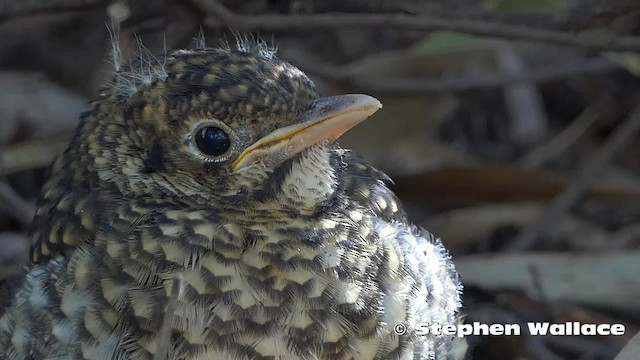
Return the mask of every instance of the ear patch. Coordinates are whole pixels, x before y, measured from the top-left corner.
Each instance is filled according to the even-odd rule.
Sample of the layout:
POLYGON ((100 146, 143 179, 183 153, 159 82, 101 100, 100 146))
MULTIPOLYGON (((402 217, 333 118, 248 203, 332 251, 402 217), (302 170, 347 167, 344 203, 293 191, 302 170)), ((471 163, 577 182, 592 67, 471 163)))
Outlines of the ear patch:
POLYGON ((149 151, 147 159, 145 161, 145 165, 141 172, 147 174, 156 172, 161 171, 165 168, 164 165, 164 156, 162 146, 159 140, 156 140, 153 144, 149 151))

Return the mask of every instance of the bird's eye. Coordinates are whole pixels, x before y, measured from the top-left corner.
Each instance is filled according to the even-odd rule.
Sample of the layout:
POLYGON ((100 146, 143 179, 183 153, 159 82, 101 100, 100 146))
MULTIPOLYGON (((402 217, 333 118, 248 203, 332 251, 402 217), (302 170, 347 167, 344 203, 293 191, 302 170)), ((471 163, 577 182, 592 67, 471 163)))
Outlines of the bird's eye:
POLYGON ((220 128, 211 126, 212 127, 203 127, 196 132, 195 137, 195 142, 199 150, 206 155, 215 156, 220 156, 227 152, 231 145, 231 141, 227 133, 220 128))

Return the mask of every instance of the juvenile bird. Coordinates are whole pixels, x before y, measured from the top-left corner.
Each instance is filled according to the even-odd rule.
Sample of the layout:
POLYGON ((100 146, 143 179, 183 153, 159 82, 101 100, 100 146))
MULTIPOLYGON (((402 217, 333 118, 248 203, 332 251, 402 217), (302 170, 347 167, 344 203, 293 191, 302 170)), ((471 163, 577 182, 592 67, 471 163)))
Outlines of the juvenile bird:
POLYGON ((454 359, 450 336, 416 335, 416 323, 454 324, 458 321, 461 289, 454 267, 443 245, 429 233, 410 224, 394 194, 385 186, 386 176, 332 141, 382 107, 376 99, 365 95, 319 97, 312 81, 295 67, 277 58, 273 51, 260 44, 241 43, 237 48, 181 50, 159 59, 143 58, 121 69, 81 121, 67 150, 54 163, 36 212, 32 258, 10 306, 0 320, 0 359, 14 360, 65 359, 181 359, 185 360, 242 359, 454 359))

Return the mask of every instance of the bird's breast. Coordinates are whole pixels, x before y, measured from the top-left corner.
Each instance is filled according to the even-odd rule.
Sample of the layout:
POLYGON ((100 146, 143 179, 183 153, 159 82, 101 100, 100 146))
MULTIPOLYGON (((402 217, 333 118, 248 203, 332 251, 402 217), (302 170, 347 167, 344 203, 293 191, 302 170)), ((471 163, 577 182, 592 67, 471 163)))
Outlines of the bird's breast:
POLYGON ((273 358, 278 359, 377 359, 401 350, 406 358, 412 358, 411 352, 393 332, 391 326, 410 317, 409 288, 426 285, 403 268, 411 266, 397 246, 392 226, 356 207, 333 212, 327 217, 307 217, 293 213, 253 212, 227 217, 204 210, 167 209, 151 212, 147 208, 128 205, 116 211, 118 219, 97 231, 91 242, 78 248, 69 257, 61 256, 34 269, 18 301, 20 310, 2 320, 6 329, 29 329, 33 336, 23 340, 13 348, 42 348, 43 353, 91 360, 105 357, 151 360, 157 352, 166 352, 167 358, 192 360, 273 358), (168 338, 159 330, 168 324, 171 331, 168 338), (46 344, 37 340, 47 338, 46 344))
MULTIPOLYGON (((167 211, 157 223, 148 224, 131 231, 125 245, 119 236, 105 236, 105 249, 112 267, 121 268, 132 281, 126 284, 108 276, 102 282, 102 294, 112 294, 117 289, 128 287, 131 311, 138 325, 152 335, 140 341, 147 352, 153 353, 158 346, 158 336, 153 334, 163 316, 164 306, 176 283, 173 279, 179 277, 182 289, 173 318, 174 337, 179 351, 200 351, 204 360, 219 352, 227 356, 246 352, 246 345, 261 356, 274 356, 281 359, 294 359, 328 350, 337 353, 344 352, 360 343, 369 350, 354 358, 366 359, 379 346, 380 340, 364 338, 376 332, 380 321, 378 308, 382 301, 379 290, 364 278, 378 249, 374 241, 368 241, 366 236, 373 236, 371 229, 361 231, 353 219, 361 221, 366 217, 363 213, 332 214, 331 218, 312 219, 266 212, 245 216, 221 217, 202 212, 167 211)), ((112 308, 123 301, 111 296, 106 296, 112 308)))

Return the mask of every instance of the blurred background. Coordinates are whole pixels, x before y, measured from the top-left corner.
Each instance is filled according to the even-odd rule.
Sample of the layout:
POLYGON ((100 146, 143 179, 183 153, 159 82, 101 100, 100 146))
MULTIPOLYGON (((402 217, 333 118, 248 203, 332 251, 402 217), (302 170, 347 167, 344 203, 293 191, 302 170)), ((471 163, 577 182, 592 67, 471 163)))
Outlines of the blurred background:
POLYGON ((29 224, 48 163, 64 149, 79 116, 112 76, 111 39, 118 38, 125 61, 148 51, 161 54, 189 46, 204 38, 208 46, 234 41, 236 34, 259 37, 278 47, 278 55, 306 71, 325 95, 359 92, 379 97, 385 108, 341 139, 341 145, 361 154, 394 179, 393 189, 401 197, 413 220, 443 239, 455 260, 465 286, 465 314, 468 322, 522 324, 523 335, 468 337, 472 360, 640 359, 640 325, 640 78, 640 2, 629 0, 252 0, 241 1, 179 0, 0 0, 0 282, 15 273, 27 256, 29 224), (526 322, 623 323, 627 330, 624 336, 528 336, 526 322))

